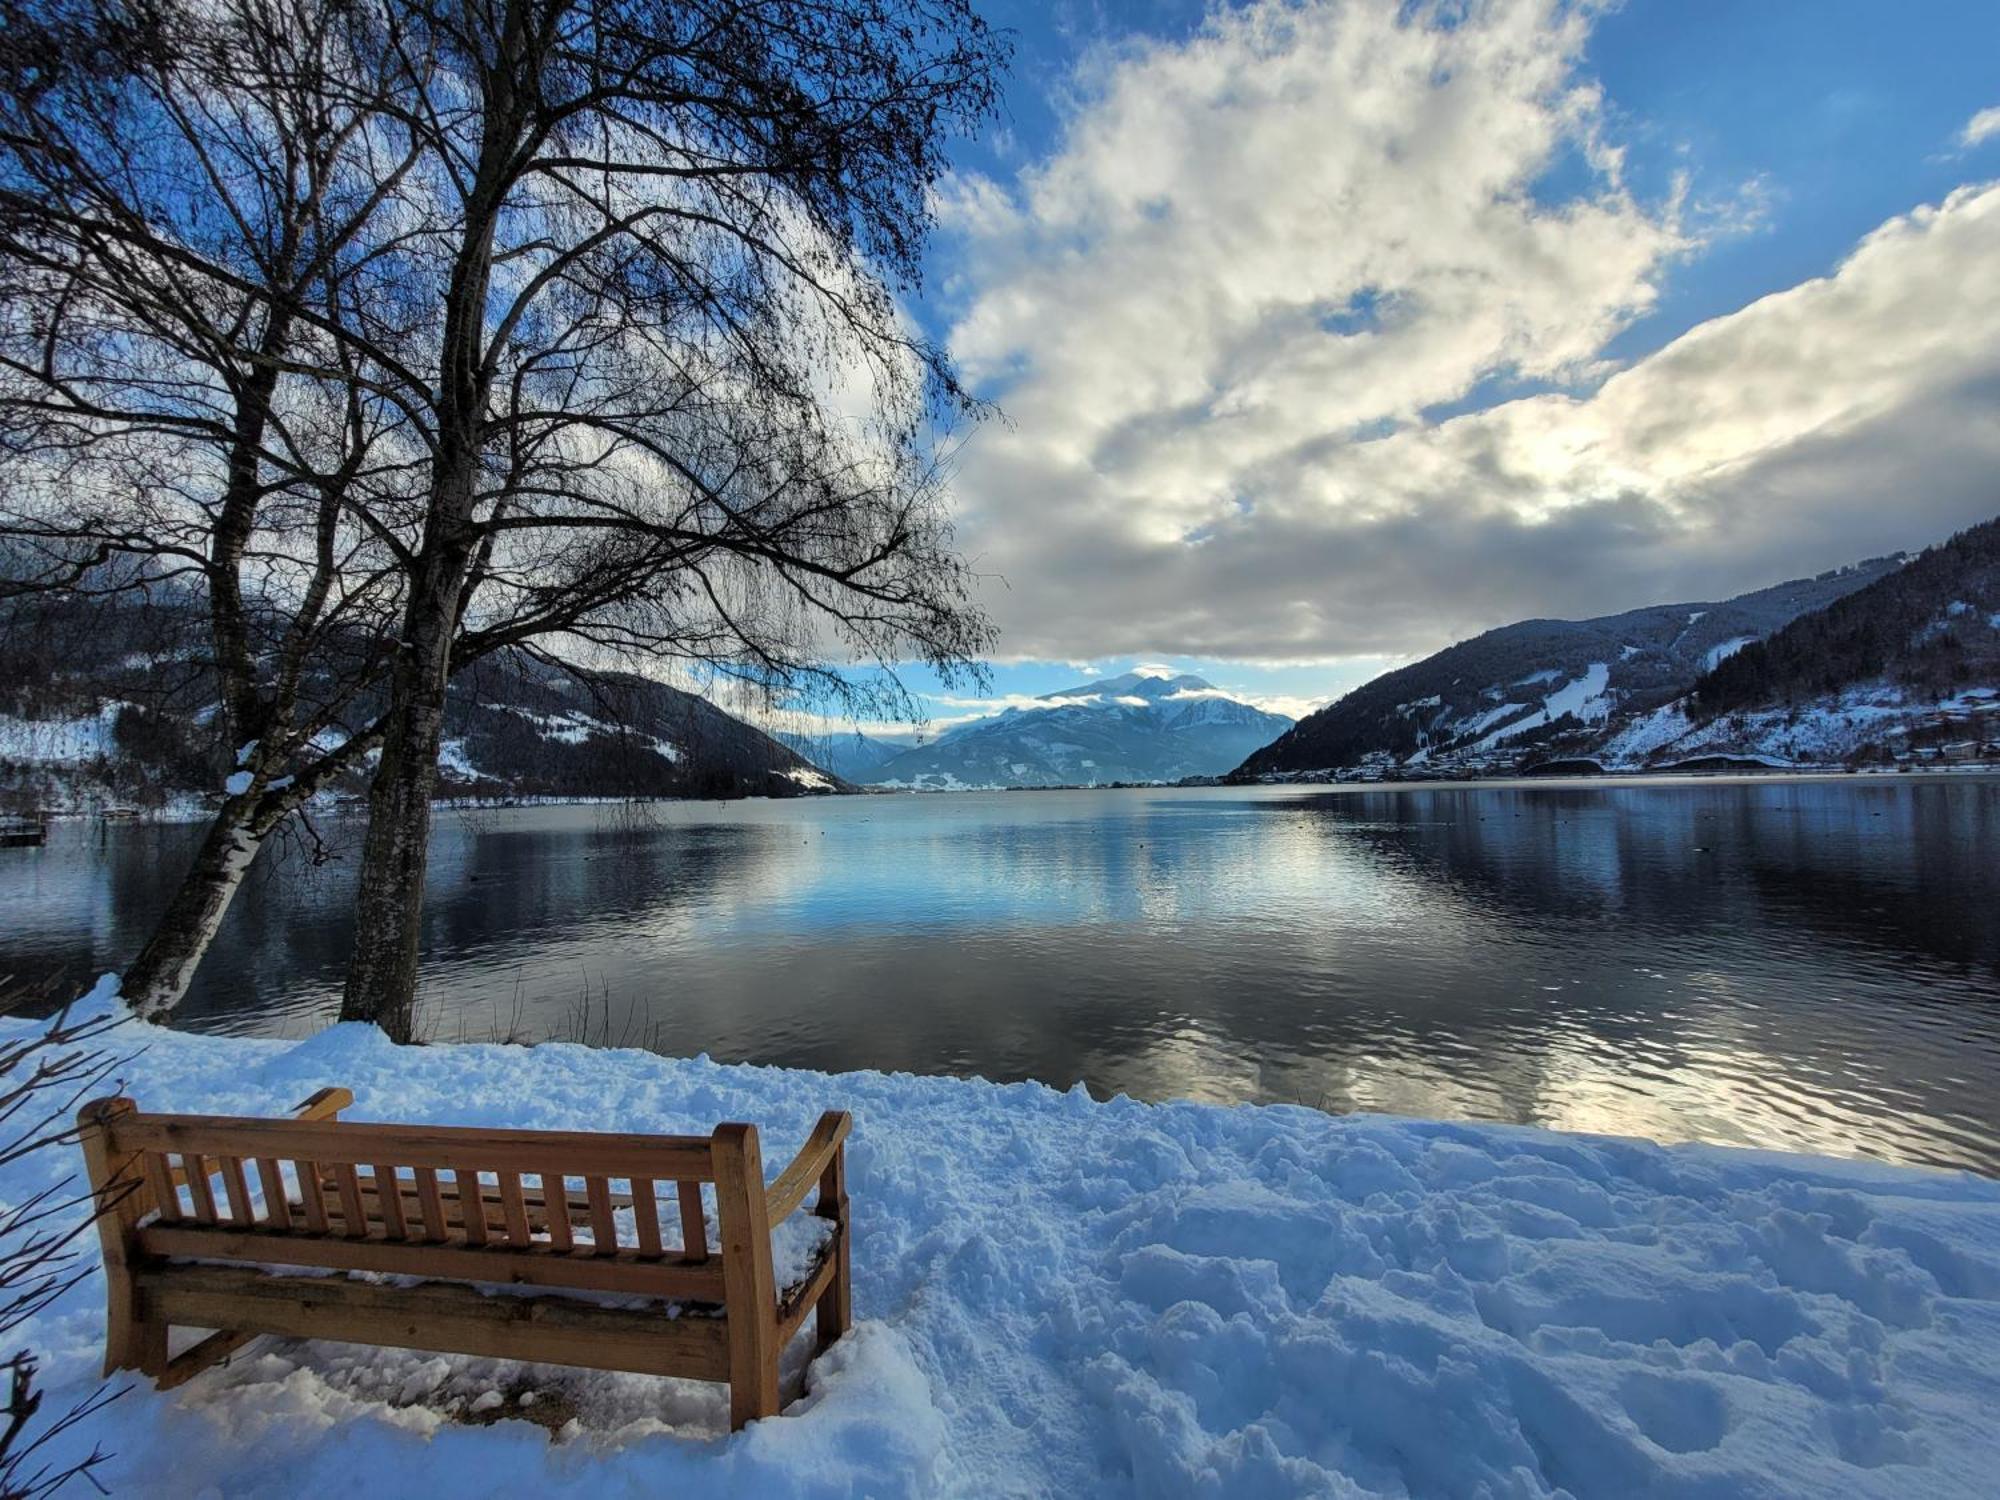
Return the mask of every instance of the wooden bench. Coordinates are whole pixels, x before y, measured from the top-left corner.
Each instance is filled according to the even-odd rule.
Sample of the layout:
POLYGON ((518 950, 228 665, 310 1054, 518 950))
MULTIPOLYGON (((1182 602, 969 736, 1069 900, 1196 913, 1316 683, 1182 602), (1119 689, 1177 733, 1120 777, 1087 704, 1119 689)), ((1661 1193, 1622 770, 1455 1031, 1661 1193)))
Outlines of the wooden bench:
POLYGON ((826 1112, 794 1161, 766 1188, 755 1125, 719 1124, 708 1138, 341 1123, 351 1093, 329 1088, 306 1102, 292 1120, 145 1114, 128 1097, 94 1101, 79 1112, 80 1137, 98 1210, 108 1297, 106 1370, 137 1369, 169 1387, 211 1366, 262 1333, 716 1380, 730 1385, 731 1428, 779 1412, 779 1354, 813 1309, 821 1352, 850 1326, 849 1218, 843 1144, 852 1123, 846 1112, 826 1112), (833 1225, 803 1281, 782 1289, 774 1283, 772 1230, 818 1187, 813 1213, 833 1225), (172 1325, 217 1331, 170 1358, 172 1325), (709 1246, 702 1185, 711 1183, 720 1245, 709 1246), (365 1272, 420 1279, 408 1285, 302 1272, 365 1272), (557 1295, 506 1294, 499 1286, 531 1287, 557 1295))

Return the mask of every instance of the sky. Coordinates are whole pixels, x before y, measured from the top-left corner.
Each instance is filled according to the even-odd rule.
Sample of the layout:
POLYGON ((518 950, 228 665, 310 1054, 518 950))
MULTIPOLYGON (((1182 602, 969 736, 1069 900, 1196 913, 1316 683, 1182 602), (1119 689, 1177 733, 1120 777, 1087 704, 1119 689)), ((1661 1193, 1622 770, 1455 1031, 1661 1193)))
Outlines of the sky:
POLYGON ((1193 672, 1262 706, 1298 716, 1392 667, 1512 620, 1713 599, 1889 551, 1922 547, 2000 509, 2000 4, 1855 0, 1680 0, 1184 4, 987 1, 981 13, 1012 32, 1016 53, 1001 120, 957 150, 917 318, 1002 415, 963 434, 954 460, 958 535, 1001 639, 989 690, 944 690, 921 669, 907 676, 937 728, 1141 662, 1193 672))

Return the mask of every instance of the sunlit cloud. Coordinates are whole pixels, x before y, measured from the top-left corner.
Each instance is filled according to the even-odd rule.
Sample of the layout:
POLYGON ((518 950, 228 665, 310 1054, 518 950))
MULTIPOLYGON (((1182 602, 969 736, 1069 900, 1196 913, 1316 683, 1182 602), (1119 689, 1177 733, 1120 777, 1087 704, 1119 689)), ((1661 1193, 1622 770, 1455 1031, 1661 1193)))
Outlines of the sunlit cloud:
POLYGON ((980 430, 960 458, 966 548, 1007 584, 986 596, 1009 652, 1044 659, 1152 654, 1254 664, 1420 654, 1513 618, 1595 614, 1657 601, 1712 598, 1941 536, 1994 510, 1992 390, 2000 371, 2000 222, 1993 192, 1976 185, 1880 226, 1828 274, 1703 324, 1636 361, 1607 353, 1708 241, 1759 229, 1781 192, 1759 178, 1691 203, 1682 189, 1648 202, 1630 189, 1610 113, 1583 59, 1595 8, 1515 0, 1440 13, 1381 0, 1295 5, 1271 0, 1216 12, 1184 43, 1135 42, 1098 54, 1079 75, 1060 144, 1014 179, 962 178, 941 199, 954 246, 952 351, 1012 420, 980 430))

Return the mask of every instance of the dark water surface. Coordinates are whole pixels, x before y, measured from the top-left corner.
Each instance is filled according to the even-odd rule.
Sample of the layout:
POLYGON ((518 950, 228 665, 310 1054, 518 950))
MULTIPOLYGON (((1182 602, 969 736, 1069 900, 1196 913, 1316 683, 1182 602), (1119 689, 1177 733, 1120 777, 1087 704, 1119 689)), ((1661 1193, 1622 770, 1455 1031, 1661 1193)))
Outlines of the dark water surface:
MULTIPOLYGON (((438 1040, 564 1036, 795 1066, 971 1073, 1159 1097, 1280 1101, 1871 1156, 2000 1172, 2000 779, 1760 779, 1744 781, 988 794, 444 814, 432 860, 424 1028, 438 1040)), ((128 959, 197 830, 66 824, 43 851, 0 851, 0 972, 90 974, 128 959)), ((330 1018, 350 935, 351 860, 314 869, 293 857, 254 873, 180 1018, 193 1029, 303 1035, 330 1018)))

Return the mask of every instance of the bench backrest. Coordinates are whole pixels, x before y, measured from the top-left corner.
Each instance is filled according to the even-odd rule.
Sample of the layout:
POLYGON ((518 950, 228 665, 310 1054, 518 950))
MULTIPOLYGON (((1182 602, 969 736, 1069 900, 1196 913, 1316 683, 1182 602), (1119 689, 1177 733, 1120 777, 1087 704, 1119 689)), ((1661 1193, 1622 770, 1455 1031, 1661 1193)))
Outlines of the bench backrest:
POLYGON ((132 1181, 138 1200, 127 1209, 133 1245, 140 1254, 565 1287, 720 1303, 726 1292, 723 1259, 710 1253, 702 1186, 712 1183, 720 1237, 728 1245, 769 1239, 769 1215, 754 1127, 724 1124, 709 1137, 524 1131, 141 1113, 122 1099, 100 1108, 110 1169, 132 1181))

